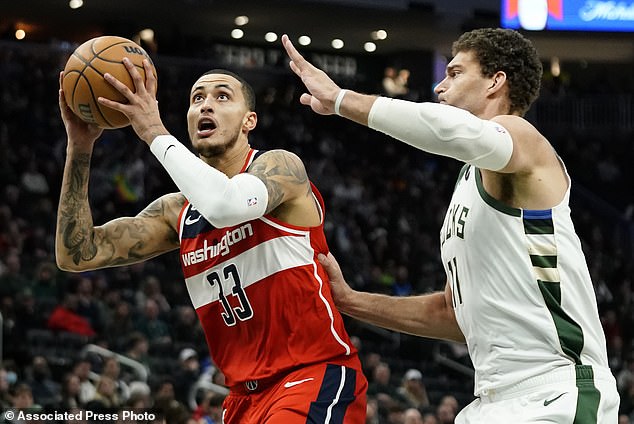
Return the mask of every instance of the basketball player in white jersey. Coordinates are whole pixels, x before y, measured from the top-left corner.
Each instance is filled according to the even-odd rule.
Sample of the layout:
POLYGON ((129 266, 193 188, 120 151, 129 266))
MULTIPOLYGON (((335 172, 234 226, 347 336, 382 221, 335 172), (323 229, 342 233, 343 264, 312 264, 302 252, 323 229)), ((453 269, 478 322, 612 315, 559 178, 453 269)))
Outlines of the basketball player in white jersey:
POLYGON ((475 394, 478 398, 461 411, 455 423, 519 424, 524 423, 594 424, 616 423, 619 400, 614 379, 608 367, 606 347, 592 284, 581 246, 570 217, 569 200, 571 182, 564 164, 546 138, 522 117, 538 95, 543 69, 532 43, 513 30, 479 29, 463 34, 453 45, 453 58, 447 66, 445 78, 434 88, 440 103, 417 103, 362 94, 338 87, 325 73, 305 60, 285 35, 281 40, 291 60, 290 66, 309 90, 299 100, 318 114, 336 114, 389 135, 422 150, 464 161, 440 234, 441 252, 447 276, 445 292, 404 298, 352 291, 331 254, 321 258, 330 275, 336 304, 344 314, 384 327, 420 336, 466 342, 475 370, 475 394))

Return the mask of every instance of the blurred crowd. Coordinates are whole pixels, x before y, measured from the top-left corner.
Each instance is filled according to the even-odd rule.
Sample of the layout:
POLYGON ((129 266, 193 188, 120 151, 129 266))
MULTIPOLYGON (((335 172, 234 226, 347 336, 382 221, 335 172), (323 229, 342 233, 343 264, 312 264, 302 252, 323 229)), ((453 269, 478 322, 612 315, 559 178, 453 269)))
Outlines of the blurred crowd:
MULTIPOLYGON (((204 337, 186 292, 176 254, 169 254, 139 265, 78 274, 60 272, 54 259, 54 230, 66 141, 57 105, 58 75, 73 48, 66 46, 21 45, 6 43, 0 49, 0 249, 0 312, 2 316, 2 345, 0 371, 0 407, 106 411, 128 408, 154 408, 176 423, 220 423, 220 406, 226 393, 223 377, 209 358, 204 337)), ((258 126, 251 136, 251 146, 261 149, 283 148, 296 153, 305 161, 310 176, 324 196, 326 205, 326 234, 349 282, 358 289, 404 296, 442 289, 446 278, 439 257, 439 229, 461 163, 421 153, 370 130, 334 117, 321 117, 303 110, 297 99, 301 89, 292 76, 238 71, 249 80, 253 75, 258 96, 258 126)), ((618 380, 624 424, 634 417, 634 330, 632 238, 632 167, 628 164, 634 152, 631 133, 589 134, 572 130, 550 136, 580 190, 573 192, 572 210, 595 283, 600 313, 606 334, 611 367, 618 380)), ((349 331, 357 344, 369 383, 368 424, 448 424, 473 395, 468 357, 463 346, 393 334, 347 320, 349 331)), ((95 225, 116 217, 136 214, 153 199, 176 189, 168 176, 130 129, 106 131, 95 149, 90 178, 90 199, 95 225)), ((215 64, 156 58, 159 80, 159 102, 165 124, 181 141, 186 141, 185 117, 191 81, 215 64)))

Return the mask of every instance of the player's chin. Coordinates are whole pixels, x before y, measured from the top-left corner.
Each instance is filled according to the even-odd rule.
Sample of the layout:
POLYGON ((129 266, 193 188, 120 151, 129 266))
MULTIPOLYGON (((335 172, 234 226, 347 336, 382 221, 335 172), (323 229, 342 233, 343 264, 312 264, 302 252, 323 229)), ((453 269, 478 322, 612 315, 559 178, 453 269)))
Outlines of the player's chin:
POLYGON ((196 152, 200 155, 204 157, 212 157, 220 155, 224 153, 227 149, 227 145, 223 143, 215 142, 209 137, 203 138, 195 138, 192 142, 193 147, 196 152))

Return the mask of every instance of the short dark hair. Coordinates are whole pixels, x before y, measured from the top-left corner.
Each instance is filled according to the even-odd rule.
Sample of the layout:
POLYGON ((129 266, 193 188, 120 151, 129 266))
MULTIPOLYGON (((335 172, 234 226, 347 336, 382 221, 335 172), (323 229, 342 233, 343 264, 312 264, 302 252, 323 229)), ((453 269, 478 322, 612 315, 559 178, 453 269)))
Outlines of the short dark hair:
POLYGON ((481 67, 482 74, 489 77, 500 71, 505 72, 509 86, 510 112, 524 115, 539 95, 542 80, 543 68, 536 49, 531 42, 518 32, 510 29, 490 28, 481 28, 464 33, 453 43, 452 52, 454 56, 460 52, 473 52, 481 67))
POLYGON ((216 68, 208 71, 202 74, 201 77, 206 75, 215 74, 222 74, 230 76, 234 78, 240 82, 242 87, 242 91, 248 108, 251 111, 255 111, 256 103, 255 93, 252 87, 245 79, 233 72, 225 69, 216 68))

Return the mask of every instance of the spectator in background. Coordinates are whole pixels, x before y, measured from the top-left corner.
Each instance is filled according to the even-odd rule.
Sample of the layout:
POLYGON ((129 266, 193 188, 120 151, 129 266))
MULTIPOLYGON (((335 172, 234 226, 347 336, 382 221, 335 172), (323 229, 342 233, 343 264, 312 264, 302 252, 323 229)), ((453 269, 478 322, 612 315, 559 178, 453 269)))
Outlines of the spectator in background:
POLYGON ((142 314, 139 318, 136 325, 138 330, 146 336, 151 346, 166 346, 170 344, 172 340, 169 327, 165 321, 160 318, 160 309, 155 299, 147 298, 144 303, 142 314))
POLYGON ((28 383, 22 382, 15 385, 12 390, 12 401, 11 408, 24 411, 32 412, 36 412, 42 409, 42 406, 35 402, 31 388, 28 383))
POLYGON ((430 404, 425 384, 423 382, 423 377, 421 372, 416 369, 408 369, 403 377, 401 385, 397 390, 401 398, 405 400, 408 406, 414 408, 424 408, 429 406, 430 404))
POLYGON ((47 317, 43 316, 41 310, 37 304, 31 287, 27 286, 19 290, 15 295, 15 304, 14 308, 15 314, 16 326, 15 330, 17 334, 26 334, 30 328, 41 328, 44 324, 47 317))
POLYGON ((172 380, 168 378, 165 378, 158 382, 154 391, 153 390, 154 407, 162 413, 167 422, 177 422, 190 416, 189 409, 186 405, 176 399, 174 387, 172 380))
POLYGON ((136 331, 129 335, 128 340, 128 347, 125 353, 125 355, 134 360, 142 364, 149 370, 149 341, 147 337, 142 332, 136 331))
POLYGON ((150 408, 152 405, 152 396, 151 389, 147 383, 140 381, 131 381, 129 385, 129 397, 126 403, 127 407, 142 409, 140 408, 150 408))
POLYGON ((225 399, 225 395, 220 394, 207 390, 203 392, 200 402, 192 413, 192 417, 196 422, 198 424, 222 424, 222 403, 225 399))
POLYGON ((61 398, 61 385, 52 379, 51 372, 47 359, 43 356, 38 355, 33 358, 28 373, 27 382, 31 388, 32 395, 35 402, 45 408, 52 408, 60 404, 61 398))
POLYGON ((367 404, 366 409, 366 424, 381 424, 381 419, 378 402, 376 398, 372 396, 368 396, 367 404))
POLYGON ((58 283, 58 270, 55 264, 49 260, 45 260, 38 263, 36 267, 33 288, 33 293, 36 300, 40 305, 43 302, 49 304, 55 302, 59 297, 61 295, 58 283))
POLYGON ((439 424, 439 422, 434 412, 425 412, 423 416, 423 424, 439 424))
POLYGON ((113 350, 118 351, 124 351, 126 340, 120 335, 125 334, 131 334, 137 330, 134 322, 133 313, 130 303, 124 300, 118 300, 111 309, 108 310, 105 321, 106 321, 104 334, 113 350))
POLYGON ((453 395, 444 395, 441 399, 437 407, 436 414, 439 424, 453 424, 459 409, 459 405, 456 399, 453 395))
POLYGON ((409 71, 406 70, 402 73, 398 71, 393 66, 387 66, 384 71, 384 76, 382 82, 383 93, 388 96, 393 97, 403 97, 408 93, 407 80, 409 77, 409 71))
POLYGON ((95 331, 88 320, 77 312, 79 300, 77 294, 70 292, 65 292, 62 303, 55 307, 52 312, 47 321, 47 327, 54 331, 66 331, 85 336, 91 337, 96 335, 95 331))
POLYGON ((374 396, 377 400, 380 408, 384 408, 389 410, 399 403, 400 397, 395 386, 391 383, 391 369, 388 363, 384 362, 380 362, 374 369, 371 382, 369 383, 368 390, 368 395, 374 396))
POLYGON ((79 376, 71 371, 63 375, 61 390, 61 400, 59 405, 60 409, 69 410, 83 407, 83 403, 81 399, 81 382, 79 376))
POLYGON ((49 186, 46 178, 38 169, 38 164, 37 160, 33 158, 34 159, 29 160, 26 168, 20 177, 21 185, 24 190, 24 194, 27 195, 25 201, 31 200, 35 197, 46 196, 49 192, 49 186))
POLYGON ((399 70, 395 79, 397 86, 402 87, 403 87, 405 92, 402 96, 403 97, 408 97, 408 95, 410 91, 408 84, 409 84, 409 80, 411 73, 409 69, 408 69, 403 68, 399 70))
POLYGON ((369 377, 374 375, 374 371, 379 364, 383 362, 382 358, 380 354, 376 352, 368 352, 364 357, 362 362, 363 370, 364 374, 369 377))
POLYGON ((117 358, 113 356, 105 357, 102 370, 100 375, 109 377, 114 383, 115 387, 115 391, 120 403, 125 403, 129 396, 129 388, 127 384, 121 377, 121 366, 117 358))
POLYGON ((403 415, 403 424, 424 424, 423 419, 423 417, 419 409, 413 408, 409 408, 407 409, 406 409, 403 415))
POLYGON ((113 413, 121 406, 121 402, 116 392, 116 382, 109 377, 102 374, 99 379, 95 387, 95 393, 93 398, 86 403, 86 409, 99 413, 113 413))
POLYGON ((80 383, 79 399, 80 403, 84 405, 94 397, 96 390, 95 386, 90 378, 92 367, 91 362, 86 358, 79 358, 74 362, 72 373, 76 375, 79 379, 80 383))
POLYGON ((179 364, 178 368, 174 373, 174 388, 177 400, 186 405, 188 404, 188 399, 191 387, 195 384, 201 374, 198 354, 193 348, 183 348, 179 354, 179 364))
POLYGON ((78 299, 77 313, 85 318, 96 332, 102 332, 104 327, 104 307, 101 299, 96 298, 94 292, 94 284, 92 279, 87 276, 80 276, 77 280, 75 289, 78 299))
POLYGON ((11 385, 8 374, 7 369, 3 367, 0 367, 0 408, 3 409, 7 408, 11 406, 11 398, 10 391, 11 385))
POLYGON ((0 276, 0 295, 13 295, 25 288, 29 288, 33 286, 33 282, 26 276, 22 269, 22 261, 18 250, 11 249, 4 259, 4 263, 5 267, 4 271, 0 276))
POLYGON ((151 299, 155 301, 158 308, 160 316, 163 318, 167 316, 171 309, 170 304, 162 292, 160 279, 154 275, 148 275, 143 280, 140 288, 135 295, 136 304, 139 309, 143 309, 146 304, 146 300, 151 299))
POLYGON ((174 308, 173 311, 174 318, 171 322, 171 327, 173 336, 175 342, 179 342, 190 345, 198 345, 204 338, 204 334, 194 308, 190 305, 182 305, 174 308))
POLYGON ((413 292, 413 288, 411 282, 409 278, 409 273, 408 268, 404 265, 398 265, 396 268, 396 273, 394 281, 392 288, 392 294, 396 296, 410 296, 413 292))

